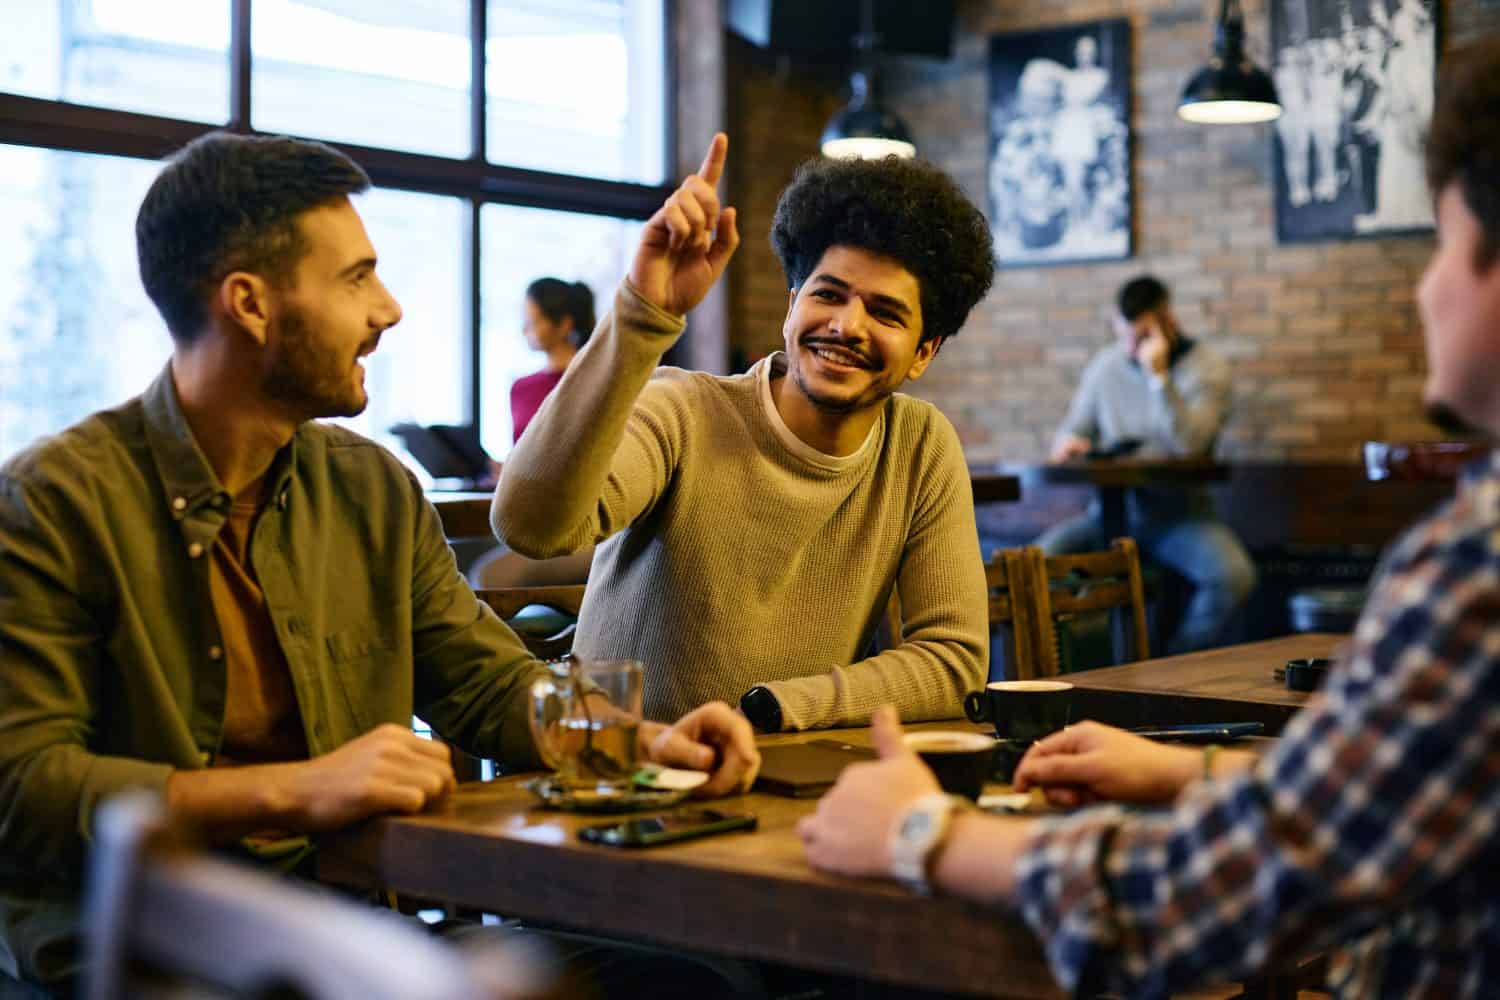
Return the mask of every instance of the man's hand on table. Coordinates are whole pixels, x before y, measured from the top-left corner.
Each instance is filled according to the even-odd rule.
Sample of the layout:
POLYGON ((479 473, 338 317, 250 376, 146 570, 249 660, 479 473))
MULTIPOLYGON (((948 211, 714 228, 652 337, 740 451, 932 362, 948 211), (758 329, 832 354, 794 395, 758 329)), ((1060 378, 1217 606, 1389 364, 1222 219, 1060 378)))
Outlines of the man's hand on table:
MULTIPOLYGON (((1205 754, 1199 749, 1161 743, 1088 720, 1066 728, 1035 743, 1017 767, 1013 784, 1018 792, 1040 787, 1051 805, 1068 808, 1103 800, 1142 804, 1164 804, 1172 801, 1185 787, 1204 775, 1205 754)), ((1225 751, 1217 757, 1215 773, 1226 773, 1251 763, 1254 755, 1225 751)))
POLYGON ((710 702, 696 708, 670 726, 653 722, 642 722, 639 733, 640 752, 644 758, 657 763, 709 772, 710 780, 694 792, 701 797, 719 796, 748 791, 758 774, 760 758, 752 728, 746 718, 722 702, 710 702))
POLYGON ((250 832, 272 829, 304 833, 331 831, 382 812, 416 813, 457 785, 446 745, 418 737, 407 727, 387 723, 334 750, 309 760, 290 763, 175 771, 168 780, 166 794, 170 810, 183 820, 195 824, 213 841, 230 840, 250 832))
POLYGON ((814 813, 803 817, 796 827, 808 860, 815 867, 846 875, 890 877, 891 873, 890 845, 894 829, 913 801, 941 790, 933 773, 906 744, 895 708, 887 704, 876 711, 872 721, 872 741, 880 757, 877 761, 852 764, 845 768, 831 790, 822 797, 814 813))
POLYGON ((1086 456, 1091 450, 1093 446, 1089 439, 1078 435, 1066 434, 1056 442, 1049 456, 1049 460, 1054 463, 1062 463, 1086 456))

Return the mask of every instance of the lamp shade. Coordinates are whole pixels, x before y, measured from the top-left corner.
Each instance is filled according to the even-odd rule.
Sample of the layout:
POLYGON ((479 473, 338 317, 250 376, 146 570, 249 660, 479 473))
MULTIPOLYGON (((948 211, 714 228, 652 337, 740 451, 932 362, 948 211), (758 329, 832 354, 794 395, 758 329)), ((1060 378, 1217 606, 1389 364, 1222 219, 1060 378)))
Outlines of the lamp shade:
POLYGON ((916 156, 916 148, 907 129, 900 119, 872 102, 856 101, 835 115, 823 131, 821 138, 821 148, 824 155, 832 157, 877 158, 892 155, 907 158, 916 156))
POLYGON ((1279 117, 1282 110, 1274 84, 1268 74, 1244 58, 1231 62, 1216 56, 1191 78, 1184 90, 1178 108, 1178 115, 1188 122, 1213 124, 1266 123, 1279 117))

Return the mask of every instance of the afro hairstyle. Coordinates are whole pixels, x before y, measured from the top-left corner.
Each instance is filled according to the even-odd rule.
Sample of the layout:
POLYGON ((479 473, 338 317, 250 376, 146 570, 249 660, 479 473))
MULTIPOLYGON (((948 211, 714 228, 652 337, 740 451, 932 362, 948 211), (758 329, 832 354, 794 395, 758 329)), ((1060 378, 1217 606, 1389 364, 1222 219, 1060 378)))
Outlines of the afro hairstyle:
POLYGON ((956 336, 971 310, 990 289, 995 268, 991 235, 984 216, 947 174, 928 162, 891 156, 878 159, 814 158, 803 163, 779 199, 772 223, 771 242, 792 289, 801 287, 831 245, 852 247, 896 260, 919 280, 924 340, 956 336))

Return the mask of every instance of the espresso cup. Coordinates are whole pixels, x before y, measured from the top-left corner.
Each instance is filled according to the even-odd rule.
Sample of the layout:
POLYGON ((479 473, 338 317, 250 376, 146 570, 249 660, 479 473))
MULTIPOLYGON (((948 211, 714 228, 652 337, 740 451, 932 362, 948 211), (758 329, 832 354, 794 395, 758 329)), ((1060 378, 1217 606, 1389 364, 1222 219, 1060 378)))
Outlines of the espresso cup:
POLYGON ((935 775, 944 791, 976 801, 991 770, 991 759, 996 741, 985 734, 958 730, 936 730, 908 733, 905 737, 906 745, 920 756, 935 775))
POLYGON ((977 723, 991 723, 994 727, 996 736, 1014 745, 1028 744, 1065 727, 1070 720, 1074 687, 1069 682, 1049 680, 992 681, 984 690, 967 693, 964 702, 965 713, 970 720, 977 723))

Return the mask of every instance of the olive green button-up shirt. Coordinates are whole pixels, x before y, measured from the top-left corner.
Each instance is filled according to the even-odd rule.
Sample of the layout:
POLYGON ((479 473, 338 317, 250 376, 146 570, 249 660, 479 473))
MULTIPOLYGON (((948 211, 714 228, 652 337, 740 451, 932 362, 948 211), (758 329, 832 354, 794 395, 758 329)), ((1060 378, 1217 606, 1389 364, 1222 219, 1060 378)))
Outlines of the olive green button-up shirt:
MULTIPOLYGON (((0 969, 17 959, 36 976, 48 945, 70 932, 95 807, 105 798, 130 786, 163 788, 172 770, 210 766, 220 746, 227 676, 209 586, 209 552, 231 503, 184 420, 169 368, 141 396, 40 442, 0 467, 0 945, 0 969)), ((519 766, 537 763, 526 717, 529 685, 543 670, 504 623, 478 601, 458 571, 435 511, 402 463, 381 447, 339 427, 316 422, 303 424, 269 469, 270 501, 256 524, 250 551, 279 643, 287 659, 311 754, 323 754, 384 723, 409 724, 414 711, 445 737, 476 754, 519 766)))

